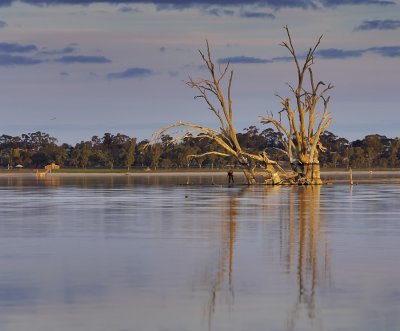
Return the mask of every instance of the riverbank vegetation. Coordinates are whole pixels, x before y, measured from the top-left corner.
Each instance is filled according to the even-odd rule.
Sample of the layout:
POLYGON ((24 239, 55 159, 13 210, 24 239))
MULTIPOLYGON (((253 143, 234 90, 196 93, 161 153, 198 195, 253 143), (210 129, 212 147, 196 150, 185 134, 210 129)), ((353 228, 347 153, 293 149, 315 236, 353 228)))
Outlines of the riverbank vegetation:
MULTIPOLYGON (((188 137, 179 142, 171 143, 172 137, 167 135, 151 149, 144 149, 140 148, 147 144, 147 140, 138 141, 134 138, 119 133, 115 134, 105 133, 102 137, 94 136, 89 140, 72 145, 58 142, 56 138, 42 132, 37 132, 13 136, 4 134, 0 136, 0 167, 6 169, 20 165, 26 168, 42 168, 53 161, 63 168, 80 169, 92 168, 99 169, 128 169, 128 166, 134 169, 191 169, 240 167, 233 158, 222 158, 215 155, 208 155, 198 158, 187 158, 190 154, 204 154, 212 150, 218 150, 218 146, 207 141, 188 137)), ((321 168, 355 168, 360 169, 383 168, 400 168, 400 138, 391 138, 377 134, 370 134, 361 139, 351 141, 326 130, 320 137, 321 144, 326 147, 328 151, 319 155, 321 168)), ((282 150, 279 133, 270 128, 261 130, 254 125, 237 133, 237 139, 241 146, 251 151, 265 150, 272 159, 280 161, 284 166, 286 157, 282 150)))

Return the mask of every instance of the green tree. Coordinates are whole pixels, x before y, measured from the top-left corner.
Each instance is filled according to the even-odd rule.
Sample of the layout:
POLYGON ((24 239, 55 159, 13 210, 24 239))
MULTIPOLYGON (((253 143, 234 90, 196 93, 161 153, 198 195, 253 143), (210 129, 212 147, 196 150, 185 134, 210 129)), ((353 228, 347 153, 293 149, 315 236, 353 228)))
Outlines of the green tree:
POLYGON ((125 166, 126 166, 128 171, 129 171, 131 166, 134 164, 135 158, 136 140, 137 142, 136 138, 131 138, 127 140, 124 145, 125 155, 125 166))
POLYGON ((160 143, 156 143, 151 146, 150 157, 151 155, 151 167, 156 170, 157 169, 159 165, 160 159, 162 152, 162 146, 160 143))
POLYGON ((349 151, 350 159, 350 163, 351 167, 356 168, 362 168, 365 166, 366 162, 365 153, 362 147, 351 147, 349 151))
POLYGON ((363 142, 369 169, 370 167, 378 165, 378 159, 379 157, 382 152, 382 148, 383 146, 381 141, 382 137, 382 136, 375 134, 373 135, 369 135, 365 137, 363 142))
POLYGON ((142 167, 146 167, 151 165, 151 149, 147 148, 149 141, 147 140, 141 140, 137 145, 136 151, 135 155, 136 163, 137 164, 142 167))
POLYGON ((80 143, 76 145, 74 150, 72 154, 72 161, 75 166, 79 166, 82 168, 86 169, 88 166, 90 157, 92 153, 91 146, 92 148, 92 143, 89 141, 81 141, 80 143))
POLYGON ((81 150, 81 164, 82 168, 87 168, 88 166, 90 156, 92 152, 91 147, 92 147, 91 142, 87 141, 88 142, 84 142, 84 143, 81 150))
POLYGON ((400 149, 400 140, 399 138, 395 138, 391 143, 388 152, 388 164, 392 167, 396 167, 399 165, 400 149))
POLYGON ((43 167, 49 163, 49 155, 46 153, 40 151, 32 154, 31 159, 36 168, 40 168, 43 167))

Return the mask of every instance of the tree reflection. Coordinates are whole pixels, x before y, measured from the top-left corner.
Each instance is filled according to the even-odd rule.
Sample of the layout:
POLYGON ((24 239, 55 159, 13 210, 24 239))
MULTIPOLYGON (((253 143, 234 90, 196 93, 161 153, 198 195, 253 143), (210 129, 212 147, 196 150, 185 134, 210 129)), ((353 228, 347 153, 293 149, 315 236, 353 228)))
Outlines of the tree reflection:
POLYGON ((223 208, 222 213, 219 235, 219 255, 217 261, 217 265, 212 269, 216 271, 215 275, 211 276, 211 279, 207 279, 208 285, 211 281, 211 288, 205 311, 207 316, 208 324, 208 329, 211 330, 212 319, 215 313, 217 297, 218 294, 225 295, 222 299, 225 300, 228 306, 233 305, 234 299, 233 269, 234 255, 234 251, 236 242, 237 230, 238 196, 242 195, 246 189, 244 188, 239 191, 236 195, 229 195, 228 200, 222 204, 226 208, 223 208))
MULTIPOLYGON (((277 266, 273 262, 274 249, 268 248, 268 254, 272 259, 266 268, 254 266, 254 270, 264 271, 281 274, 278 266, 283 266, 283 272, 288 277, 281 277, 283 283, 276 286, 287 286, 292 289, 292 284, 296 284, 295 291, 289 290, 290 297, 294 299, 293 304, 289 304, 288 315, 286 322, 286 330, 296 330, 300 324, 314 325, 317 329, 322 329, 322 317, 318 310, 317 299, 318 288, 329 282, 330 270, 330 260, 328 242, 323 230, 323 215, 321 211, 320 192, 322 186, 310 186, 308 187, 268 187, 265 192, 261 192, 261 200, 253 205, 254 218, 263 222, 266 232, 262 240, 268 240, 269 244, 275 243, 279 248, 280 259, 277 266), (279 227, 279 232, 274 231, 279 227)), ((230 192, 229 196, 221 203, 222 213, 217 236, 217 242, 219 255, 213 262, 208 264, 206 270, 206 277, 202 279, 203 284, 209 289, 205 311, 210 331, 219 301, 223 301, 224 306, 233 307, 235 297, 234 268, 236 242, 240 230, 239 225, 243 221, 241 211, 243 207, 240 197, 250 192, 246 187, 235 194, 230 192)), ((271 299, 265 297, 266 303, 271 299)), ((261 282, 260 289, 265 285, 261 282)), ((250 220, 246 218, 247 225, 250 220)))
POLYGON ((320 186, 312 186, 308 187, 300 187, 289 192, 289 203, 288 218, 281 218, 281 248, 286 270, 289 274, 296 273, 297 283, 297 295, 295 303, 289 317, 288 326, 288 330, 295 330, 297 319, 300 319, 302 312, 306 313, 307 318, 317 323, 321 323, 321 319, 318 318, 318 311, 315 298, 317 286, 321 286, 329 280, 330 270, 330 259, 327 239, 321 229, 323 218, 320 211, 320 186))

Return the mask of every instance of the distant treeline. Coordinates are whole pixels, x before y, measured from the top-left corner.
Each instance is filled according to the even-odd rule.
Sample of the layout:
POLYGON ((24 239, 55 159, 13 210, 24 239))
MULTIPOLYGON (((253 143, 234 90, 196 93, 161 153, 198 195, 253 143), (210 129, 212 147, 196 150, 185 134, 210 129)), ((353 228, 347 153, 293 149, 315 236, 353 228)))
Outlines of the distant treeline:
MULTIPOLYGON (((58 144, 58 140, 46 133, 39 132, 24 134, 15 137, 3 134, 0 138, 0 166, 4 168, 20 165, 24 167, 40 168, 52 162, 64 167, 89 168, 166 168, 207 167, 212 168, 217 167, 236 166, 231 159, 210 155, 199 158, 192 158, 191 155, 199 154, 219 150, 219 146, 206 139, 199 140, 189 137, 179 143, 171 143, 172 137, 167 135, 162 138, 161 142, 153 145, 149 148, 142 149, 149 142, 145 140, 138 142, 136 138, 118 133, 114 135, 106 132, 102 137, 95 136, 89 141, 82 141, 74 146, 67 144, 58 144)), ((323 167, 335 168, 340 167, 347 168, 400 167, 400 139, 388 137, 376 134, 367 135, 361 140, 349 141, 345 138, 339 137, 326 130, 321 136, 321 144, 328 150, 320 155, 320 162, 323 167)), ((285 155, 282 151, 278 133, 269 128, 261 131, 256 126, 250 126, 237 135, 238 140, 242 147, 250 151, 259 151, 266 150, 272 159, 285 161, 285 155)))

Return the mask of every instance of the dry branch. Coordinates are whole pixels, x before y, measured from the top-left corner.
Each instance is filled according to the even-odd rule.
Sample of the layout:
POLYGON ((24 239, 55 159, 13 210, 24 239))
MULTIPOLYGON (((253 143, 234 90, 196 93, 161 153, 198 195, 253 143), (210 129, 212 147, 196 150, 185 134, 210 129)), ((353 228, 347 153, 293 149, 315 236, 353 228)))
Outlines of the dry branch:
POLYGON ((293 107, 290 97, 284 98, 277 95, 281 102, 283 108, 279 113, 280 117, 279 121, 275 119, 271 116, 261 117, 262 123, 272 125, 281 135, 281 142, 285 150, 293 169, 298 172, 299 178, 305 178, 303 181, 310 184, 317 184, 321 183, 319 172, 319 163, 318 159, 319 151, 323 152, 325 149, 320 142, 320 134, 327 129, 332 121, 328 108, 330 97, 325 96, 327 92, 333 88, 332 84, 326 85, 322 80, 315 84, 314 75, 312 69, 315 54, 322 40, 322 34, 318 39, 315 45, 309 49, 303 64, 300 63, 299 58, 295 50, 290 32, 287 26, 285 28, 288 40, 281 43, 292 55, 297 71, 297 86, 288 85, 295 99, 293 107), (317 111, 322 99, 322 115, 317 111), (282 113, 286 115, 286 120, 284 125, 282 119, 282 113), (308 77, 309 87, 304 87, 308 77))
POLYGON ((208 127, 188 122, 179 122, 162 128, 153 134, 147 146, 160 141, 163 136, 167 134, 175 136, 168 142, 171 144, 179 142, 189 137, 196 139, 208 139, 216 143, 224 152, 212 151, 197 155, 190 155, 190 157, 201 157, 209 155, 216 155, 226 157, 233 157, 243 170, 249 184, 255 184, 255 163, 257 162, 264 165, 265 171, 267 171, 280 182, 280 176, 275 174, 274 165, 276 166, 276 162, 269 159, 265 153, 251 153, 243 149, 238 140, 236 131, 233 122, 233 103, 231 91, 233 82, 233 70, 230 70, 229 63, 216 72, 214 63, 211 56, 211 51, 208 42, 206 42, 206 51, 199 50, 200 55, 208 70, 209 78, 196 80, 189 77, 186 85, 197 90, 197 94, 194 98, 200 98, 204 100, 209 109, 217 119, 220 129, 215 130, 208 127), (224 78, 228 79, 226 91, 223 88, 224 78), (173 132, 174 129, 178 129, 177 131, 173 132))
POLYGON ((292 184, 296 183, 315 184, 320 184, 318 154, 326 149, 320 144, 320 134, 329 127, 332 120, 328 111, 330 97, 325 95, 334 87, 330 84, 326 85, 322 80, 315 84, 314 75, 312 69, 315 54, 322 40, 321 35, 313 47, 309 49, 303 63, 300 63, 299 58, 295 50, 290 31, 286 25, 287 40, 281 43, 290 53, 294 61, 297 73, 297 84, 293 86, 288 84, 291 94, 295 97, 293 102, 290 97, 282 97, 277 95, 283 108, 279 113, 279 119, 275 119, 272 114, 260 118, 263 124, 271 125, 278 132, 280 141, 292 167, 292 171, 285 171, 277 161, 270 159, 265 151, 257 153, 246 151, 239 143, 233 121, 233 103, 231 91, 233 82, 233 71, 228 63, 216 71, 208 41, 206 41, 206 51, 199 50, 200 55, 208 70, 209 78, 196 80, 191 78, 185 84, 198 92, 194 99, 203 99, 209 109, 218 121, 219 131, 208 127, 187 122, 179 122, 162 128, 153 134, 148 145, 158 142, 166 134, 174 136, 168 143, 173 144, 188 138, 197 139, 207 139, 216 143, 223 151, 212 151, 195 155, 189 155, 188 158, 197 158, 212 155, 216 155, 224 157, 233 157, 243 170, 249 184, 256 183, 255 174, 260 173, 273 184, 292 184), (255 170, 257 164, 263 167, 262 171, 255 170))

